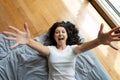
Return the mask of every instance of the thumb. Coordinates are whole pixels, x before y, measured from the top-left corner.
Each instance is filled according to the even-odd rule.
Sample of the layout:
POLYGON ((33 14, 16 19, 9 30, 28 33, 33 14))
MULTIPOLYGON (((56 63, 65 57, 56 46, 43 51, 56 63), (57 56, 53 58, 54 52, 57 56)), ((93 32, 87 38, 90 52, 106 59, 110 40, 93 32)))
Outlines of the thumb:
POLYGON ((30 33, 27 22, 25 22, 24 25, 25 31, 28 33, 30 33))
POLYGON ((18 46, 19 44, 20 43, 16 43, 10 47, 12 49, 18 46))
POLYGON ((103 30, 104 24, 102 22, 100 26, 99 34, 103 32, 103 30))

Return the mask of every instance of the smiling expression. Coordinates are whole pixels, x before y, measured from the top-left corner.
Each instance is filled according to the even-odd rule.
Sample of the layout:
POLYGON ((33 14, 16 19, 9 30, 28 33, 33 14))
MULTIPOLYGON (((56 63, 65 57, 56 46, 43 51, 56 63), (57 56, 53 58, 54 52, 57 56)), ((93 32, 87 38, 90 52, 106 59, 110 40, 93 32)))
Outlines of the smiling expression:
POLYGON ((62 45, 66 45, 66 41, 68 37, 66 29, 63 27, 60 26, 55 29, 54 38, 57 43, 57 45, 61 46, 62 45))

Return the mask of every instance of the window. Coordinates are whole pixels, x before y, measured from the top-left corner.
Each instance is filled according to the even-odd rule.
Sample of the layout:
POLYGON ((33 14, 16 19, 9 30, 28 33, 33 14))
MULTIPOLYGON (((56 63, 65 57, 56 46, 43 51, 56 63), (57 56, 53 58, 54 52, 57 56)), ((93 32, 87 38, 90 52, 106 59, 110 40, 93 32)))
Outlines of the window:
POLYGON ((101 15, 111 27, 120 25, 120 0, 89 0, 91 3, 101 15))
POLYGON ((120 25, 120 0, 98 0, 101 4, 101 6, 102 4, 105 11, 106 9, 106 13, 116 21, 113 21, 117 23, 116 24, 120 25))

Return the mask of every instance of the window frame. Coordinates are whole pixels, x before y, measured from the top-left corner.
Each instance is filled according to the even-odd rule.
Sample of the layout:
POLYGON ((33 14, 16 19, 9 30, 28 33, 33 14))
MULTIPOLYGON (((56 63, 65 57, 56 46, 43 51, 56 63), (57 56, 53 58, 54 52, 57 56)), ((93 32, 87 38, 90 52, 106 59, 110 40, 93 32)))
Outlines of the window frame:
POLYGON ((103 6, 103 4, 102 6, 98 0, 88 0, 98 12, 108 24, 111 28, 113 28, 119 25, 118 22, 117 23, 115 19, 113 19, 113 18, 106 10, 103 6))

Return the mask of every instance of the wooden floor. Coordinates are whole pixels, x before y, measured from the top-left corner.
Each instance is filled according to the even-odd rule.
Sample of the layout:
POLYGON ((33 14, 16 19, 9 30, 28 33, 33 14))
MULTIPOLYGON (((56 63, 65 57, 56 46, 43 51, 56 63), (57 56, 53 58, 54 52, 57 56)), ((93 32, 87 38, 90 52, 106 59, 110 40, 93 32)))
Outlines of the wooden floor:
MULTIPOLYGON (((79 29, 81 34, 84 36, 86 42, 87 41, 96 38, 100 27, 100 24, 103 23, 105 24, 104 30, 107 31, 111 30, 107 24, 95 10, 88 1, 84 0, 0 0, 0 32, 2 32, 4 30, 9 30, 7 25, 11 25, 16 27, 22 30, 24 30, 23 27, 24 22, 27 22, 29 26, 31 32, 31 36, 34 37, 39 36, 46 32, 54 22, 58 21, 62 21, 62 20, 66 21, 70 21, 74 23, 79 29)), ((120 80, 120 51, 116 51, 107 46, 104 46, 102 45, 94 49, 93 50, 93 51, 97 56, 105 68, 114 80, 120 80)), ((119 48, 120 43, 112 43, 119 48)))

